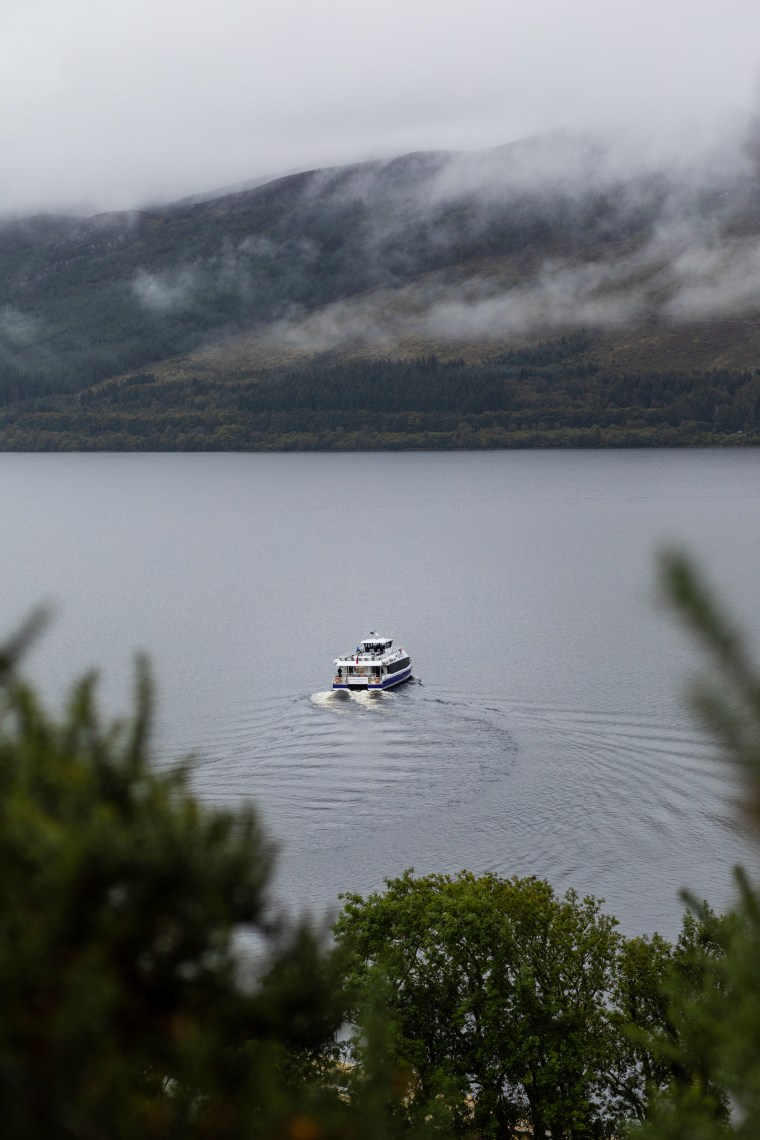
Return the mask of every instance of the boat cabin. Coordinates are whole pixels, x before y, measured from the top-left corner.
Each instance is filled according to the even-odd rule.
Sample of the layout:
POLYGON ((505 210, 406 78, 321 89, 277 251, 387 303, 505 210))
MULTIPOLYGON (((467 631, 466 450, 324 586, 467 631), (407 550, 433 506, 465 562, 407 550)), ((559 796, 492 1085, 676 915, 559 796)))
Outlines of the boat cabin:
POLYGON ((360 641, 354 653, 335 659, 336 672, 333 681, 333 688, 386 688, 408 679, 411 674, 411 662, 408 654, 401 648, 393 649, 393 639, 379 635, 373 631, 368 636, 360 641))
POLYGON ((363 653, 368 653, 376 655, 382 655, 390 650, 392 646, 392 639, 380 637, 372 633, 368 638, 364 639, 360 642, 360 646, 363 653))

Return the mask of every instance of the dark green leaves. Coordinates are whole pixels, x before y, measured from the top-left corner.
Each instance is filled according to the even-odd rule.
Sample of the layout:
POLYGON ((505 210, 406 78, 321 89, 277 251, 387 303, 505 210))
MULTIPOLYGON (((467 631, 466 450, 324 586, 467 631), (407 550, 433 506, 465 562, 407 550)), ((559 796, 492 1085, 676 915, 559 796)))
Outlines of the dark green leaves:
POLYGON ((447 1128, 454 1132, 511 1138, 528 1124, 539 1136, 548 1128, 554 1138, 596 1134, 617 1116, 609 1101, 606 1073, 619 1042, 617 1027, 609 1009, 621 943, 614 919, 602 913, 597 899, 580 899, 572 890, 560 899, 547 882, 535 878, 503 880, 493 875, 427 876, 416 880, 409 871, 366 900, 350 895, 334 930, 339 943, 353 955, 353 977, 359 999, 371 1000, 380 976, 386 979, 388 1011, 397 1029, 393 1046, 399 1064, 407 1064, 415 1074, 407 1101, 409 1120, 425 1121, 448 1107, 447 1128))
POLYGON ((138 668, 135 713, 121 724, 104 723, 96 706, 94 677, 86 678, 75 689, 63 716, 50 715, 33 689, 20 680, 12 667, 32 625, 5 650, 5 683, 0 692, 0 1097, 4 1136, 26 1140, 56 1137, 212 1137, 216 1139, 272 1135, 319 1102, 323 1126, 349 1116, 325 1070, 342 1013, 341 991, 335 967, 308 926, 291 927, 274 917, 266 894, 273 852, 252 809, 224 813, 204 808, 190 792, 185 768, 162 773, 150 763, 151 684, 144 664, 138 668), (253 948, 244 979, 239 940, 244 931, 253 948))

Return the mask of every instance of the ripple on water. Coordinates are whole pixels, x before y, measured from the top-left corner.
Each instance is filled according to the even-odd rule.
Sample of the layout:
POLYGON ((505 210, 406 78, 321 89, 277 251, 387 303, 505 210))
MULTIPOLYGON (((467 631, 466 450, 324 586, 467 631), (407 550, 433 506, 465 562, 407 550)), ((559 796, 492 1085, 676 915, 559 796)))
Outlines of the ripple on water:
POLYGON ((204 798, 229 803, 249 795, 256 798, 279 835, 287 842, 291 831, 311 827, 351 830, 360 818, 363 826, 413 815, 426 816, 473 794, 476 787, 502 773, 511 763, 515 749, 502 715, 451 703, 443 707, 425 696, 419 686, 407 686, 395 692, 374 693, 360 692, 338 697, 333 691, 318 692, 302 698, 278 698, 237 710, 210 747, 201 744, 200 753, 205 756, 194 776, 204 798), (470 765, 463 765, 462 758, 470 749, 476 757, 470 765))
POLYGON ((690 868, 707 848, 716 866, 737 862, 738 840, 726 845, 728 830, 715 805, 726 798, 725 777, 702 738, 689 728, 644 715, 501 700, 491 695, 462 695, 407 685, 393 693, 337 695, 332 691, 268 699, 229 710, 221 730, 217 722, 199 748, 202 759, 193 777, 204 799, 229 806, 253 798, 298 876, 320 885, 326 899, 331 890, 362 889, 405 866, 453 872, 462 868, 547 876, 559 887, 571 885, 600 894, 630 893, 632 899, 647 895, 646 879, 665 865, 690 868))

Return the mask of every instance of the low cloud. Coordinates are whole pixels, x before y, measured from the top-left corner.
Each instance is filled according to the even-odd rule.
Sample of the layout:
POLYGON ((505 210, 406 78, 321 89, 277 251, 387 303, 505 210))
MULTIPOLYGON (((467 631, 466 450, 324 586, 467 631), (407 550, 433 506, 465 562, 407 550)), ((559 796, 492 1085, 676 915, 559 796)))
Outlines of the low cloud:
POLYGON ((664 316, 675 322, 685 322, 741 315, 760 308, 760 240, 754 239, 749 242, 736 240, 722 242, 706 247, 688 248, 672 263, 671 272, 675 288, 674 294, 664 307, 664 316))
POLYGON ((597 328, 618 327, 639 317, 646 304, 646 298, 640 291, 621 288, 624 278, 624 267, 592 261, 581 265, 564 265, 555 261, 544 262, 534 281, 489 297, 439 303, 432 308, 425 321, 426 330, 435 339, 466 340, 503 340, 541 330, 551 331, 578 326, 597 328))
POLYGON ((545 261, 531 281, 490 296, 478 296, 478 281, 472 283, 461 300, 432 304, 424 325, 435 339, 505 340, 512 336, 574 328, 611 329, 651 318, 674 325, 743 315, 760 309, 760 239, 747 240, 706 238, 702 234, 682 232, 678 239, 667 231, 628 254, 606 261, 592 261, 579 264, 545 261))
POLYGON ((160 314, 185 307, 192 301, 197 282, 197 271, 190 267, 184 267, 155 275, 141 268, 136 272, 132 285, 133 293, 141 304, 150 311, 160 314))
POLYGON ((318 352, 354 344, 390 350, 398 339, 413 337, 441 341, 503 342, 528 335, 579 328, 610 330, 648 319, 679 324, 760 310, 760 238, 733 237, 731 225, 757 198, 758 149, 743 125, 718 136, 709 132, 686 139, 555 134, 476 154, 426 153, 301 176, 292 215, 286 214, 270 232, 225 242, 201 262, 156 274, 140 269, 133 281, 133 292, 144 307, 159 314, 201 303, 216 290, 233 292, 244 302, 236 309, 239 325, 285 313, 318 270, 322 243, 347 232, 350 265, 367 269, 364 294, 270 324, 266 337, 298 352, 318 352), (315 238, 298 233, 306 225, 315 238), (266 307, 273 295, 279 307, 266 307))
POLYGON ((277 244, 265 235, 250 235, 239 242, 238 249, 240 253, 261 258, 271 258, 277 253, 277 244))
POLYGON ((19 349, 27 347, 34 343, 39 334, 40 324, 36 319, 16 308, 9 306, 4 306, 0 311, 0 340, 10 348, 19 349))
POLYGON ((526 281, 506 286, 476 275, 452 288, 443 280, 374 291, 359 298, 338 302, 293 320, 276 322, 265 336, 275 344, 302 354, 370 347, 388 353, 405 340, 453 344, 462 342, 503 344, 526 336, 583 329, 612 330, 651 319, 674 326, 760 310, 760 240, 745 242, 663 231, 650 241, 621 256, 589 261, 544 260, 526 281))

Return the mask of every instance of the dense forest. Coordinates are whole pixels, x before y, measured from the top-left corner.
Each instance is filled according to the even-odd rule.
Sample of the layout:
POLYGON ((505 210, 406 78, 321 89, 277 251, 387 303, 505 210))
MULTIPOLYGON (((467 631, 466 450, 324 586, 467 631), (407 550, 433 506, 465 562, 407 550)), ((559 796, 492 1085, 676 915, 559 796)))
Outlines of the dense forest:
POLYGON ((113 448, 222 449, 574 446, 755 442, 760 360, 760 285, 754 284, 752 255, 760 236, 760 185, 754 171, 625 171, 577 140, 551 151, 550 173, 542 146, 519 144, 468 157, 441 152, 295 175, 243 192, 138 211, 85 218, 46 216, 0 222, 0 446, 4 449, 113 448))
POLYGON ((308 365, 267 372, 252 380, 229 380, 221 384, 213 377, 157 382, 155 374, 143 372, 89 389, 74 398, 42 398, 22 409, 0 410, 0 438, 5 449, 262 450, 440 448, 737 445, 760 442, 760 371, 665 372, 608 376, 594 362, 579 362, 578 354, 589 338, 578 334, 522 352, 514 351, 480 364, 440 360, 434 356, 403 361, 359 361, 321 360, 308 365))

